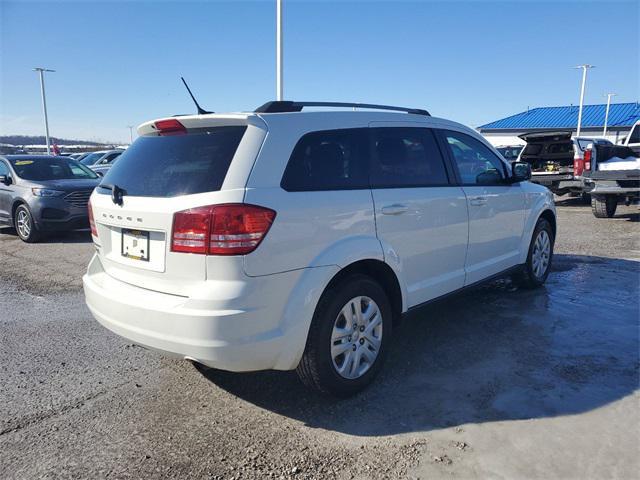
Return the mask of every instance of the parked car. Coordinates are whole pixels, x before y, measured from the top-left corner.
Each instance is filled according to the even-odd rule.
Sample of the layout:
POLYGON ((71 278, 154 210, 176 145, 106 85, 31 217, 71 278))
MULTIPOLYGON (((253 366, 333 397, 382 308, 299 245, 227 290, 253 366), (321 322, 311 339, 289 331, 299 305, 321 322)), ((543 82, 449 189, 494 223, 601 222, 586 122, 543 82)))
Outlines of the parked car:
POLYGON ((22 240, 26 242, 36 242, 48 231, 64 231, 88 227, 87 203, 92 192, 99 181, 99 177, 85 166, 67 157, 40 155, 0 155, 0 226, 13 226, 22 240))
POLYGON ((99 165, 108 163, 121 154, 123 150, 103 150, 90 153, 90 154, 83 158, 80 162, 84 165, 90 168, 99 165))
POLYGON ((585 191, 591 195, 592 212, 596 218, 610 218, 614 216, 619 203, 640 205, 640 154, 627 146, 613 146, 596 144, 588 146, 585 155, 585 168, 583 175, 585 186, 585 191))
POLYGON ((510 145, 506 146, 499 146, 495 148, 502 156, 505 160, 510 161, 516 161, 520 153, 524 147, 523 145, 510 145))
POLYGON ((296 369, 303 382, 319 391, 340 396, 351 395, 368 385, 381 369, 396 322, 406 312, 435 299, 509 272, 525 285, 535 287, 545 283, 551 265, 556 227, 554 200, 549 190, 531 182, 528 164, 508 164, 479 133, 458 123, 432 117, 424 110, 376 106, 406 113, 375 112, 360 104, 270 102, 252 112, 171 117, 148 122, 138 128, 139 138, 127 149, 92 194, 89 207, 92 236, 97 250, 83 279, 87 305, 100 324, 136 343, 215 368, 237 371, 296 369), (359 108, 355 111, 300 111, 308 105, 359 108))
POLYGON ((530 163, 532 171, 532 181, 547 187, 556 195, 563 195, 569 193, 580 196, 583 192, 583 183, 580 177, 582 160, 584 155, 584 151, 589 144, 594 143, 605 145, 613 145, 609 140, 584 137, 572 138, 572 131, 545 131, 522 134, 518 137, 527 142, 517 161, 530 163))
POLYGON ((114 163, 121 155, 122 151, 118 150, 119 151, 113 151, 107 154, 101 159, 93 165, 89 167, 96 173, 100 176, 104 176, 114 163))

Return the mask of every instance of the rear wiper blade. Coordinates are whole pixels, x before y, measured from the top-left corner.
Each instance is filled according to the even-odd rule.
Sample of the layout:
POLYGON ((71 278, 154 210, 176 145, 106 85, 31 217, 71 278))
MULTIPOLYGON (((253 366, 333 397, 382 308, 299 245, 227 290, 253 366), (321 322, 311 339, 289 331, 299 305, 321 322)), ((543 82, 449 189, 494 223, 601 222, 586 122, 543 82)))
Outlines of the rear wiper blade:
POLYGON ((123 196, 126 195, 126 191, 118 186, 114 184, 107 184, 101 183, 97 186, 99 187, 111 190, 111 198, 113 203, 121 206, 123 203, 123 196))

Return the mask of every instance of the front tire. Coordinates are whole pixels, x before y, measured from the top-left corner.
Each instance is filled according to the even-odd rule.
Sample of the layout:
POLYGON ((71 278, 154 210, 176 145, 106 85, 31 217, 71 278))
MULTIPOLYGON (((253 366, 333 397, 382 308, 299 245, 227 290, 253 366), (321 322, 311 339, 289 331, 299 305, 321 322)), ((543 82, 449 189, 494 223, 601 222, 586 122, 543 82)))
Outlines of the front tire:
POLYGON ((16 208, 14 215, 14 227, 20 239, 28 243, 33 243, 38 241, 40 237, 40 233, 37 228, 30 211, 26 205, 22 204, 16 208))
POLYGON ((381 370, 387 351, 392 331, 392 308, 386 293, 379 284, 369 277, 361 274, 354 274, 329 287, 323 294, 316 308, 310 328, 304 353, 296 371, 300 379, 306 386, 322 393, 340 397, 347 397, 357 393, 369 385, 381 370))
POLYGON ((534 288, 539 287, 545 283, 550 271, 553 256, 554 242, 555 240, 552 227, 547 219, 543 218, 539 218, 533 233, 526 262, 523 269, 515 279, 517 283, 526 288, 534 288))
POLYGON ((592 197, 591 202, 592 212, 596 218, 612 218, 615 214, 617 207, 618 201, 617 197, 611 195, 607 195, 603 197, 592 197))

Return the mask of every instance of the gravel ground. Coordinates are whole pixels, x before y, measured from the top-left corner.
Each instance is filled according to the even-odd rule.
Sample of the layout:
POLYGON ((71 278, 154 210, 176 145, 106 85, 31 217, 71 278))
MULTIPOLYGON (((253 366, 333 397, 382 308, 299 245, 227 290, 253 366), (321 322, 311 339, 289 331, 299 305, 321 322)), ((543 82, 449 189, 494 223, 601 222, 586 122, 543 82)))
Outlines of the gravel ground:
POLYGON ((235 374, 195 367, 137 347, 99 327, 84 307, 80 277, 94 249, 86 233, 58 236, 41 245, 25 245, 7 230, 0 231, 0 463, 1 478, 373 478, 636 478, 640 467, 639 353, 640 235, 638 209, 622 207, 616 219, 599 220, 575 201, 559 200, 559 234, 554 269, 545 288, 533 291, 519 291, 503 280, 414 312, 397 332, 384 372, 373 386, 356 398, 337 402, 307 392, 290 372, 235 374))

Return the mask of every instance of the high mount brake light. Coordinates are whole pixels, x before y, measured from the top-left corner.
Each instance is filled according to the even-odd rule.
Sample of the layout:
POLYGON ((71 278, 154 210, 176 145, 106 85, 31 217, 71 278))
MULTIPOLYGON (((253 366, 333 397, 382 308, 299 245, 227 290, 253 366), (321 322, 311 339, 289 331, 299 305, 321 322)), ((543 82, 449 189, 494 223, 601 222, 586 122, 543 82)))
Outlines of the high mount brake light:
POLYGON ((166 136, 173 135, 178 135, 187 133, 186 127, 176 119, 168 119, 166 120, 160 120, 155 122, 154 124, 160 135, 166 136))
POLYGON ((263 207, 246 204, 224 204, 194 208, 174 213, 171 251, 178 252, 214 255, 244 255, 253 252, 265 237, 275 218, 277 212, 263 207))

